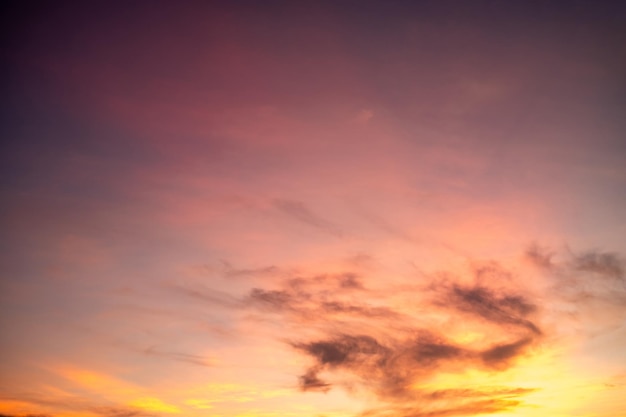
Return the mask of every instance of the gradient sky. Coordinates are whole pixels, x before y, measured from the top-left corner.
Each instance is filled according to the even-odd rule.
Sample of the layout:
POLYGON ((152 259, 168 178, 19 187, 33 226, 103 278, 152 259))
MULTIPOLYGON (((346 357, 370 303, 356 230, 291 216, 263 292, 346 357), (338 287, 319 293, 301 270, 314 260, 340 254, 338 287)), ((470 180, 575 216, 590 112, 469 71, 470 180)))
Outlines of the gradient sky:
POLYGON ((3 108, 0 317, 0 415, 54 417, 424 417, 489 416, 618 417, 626 415, 626 10, 618 1, 337 1, 109 2, 21 2, 4 10, 5 92, 3 108))

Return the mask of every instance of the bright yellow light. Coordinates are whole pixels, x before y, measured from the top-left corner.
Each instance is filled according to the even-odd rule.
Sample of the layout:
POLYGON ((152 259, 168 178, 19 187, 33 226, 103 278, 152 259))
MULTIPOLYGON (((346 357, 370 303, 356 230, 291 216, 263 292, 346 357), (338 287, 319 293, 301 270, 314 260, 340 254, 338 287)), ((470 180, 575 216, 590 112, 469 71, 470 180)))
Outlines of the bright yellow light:
POLYGON ((146 397, 134 400, 128 405, 135 407, 140 408, 144 410, 157 412, 168 413, 180 413, 180 409, 174 405, 168 404, 157 398, 151 397, 146 397))
POLYGON ((189 399, 184 401, 185 404, 197 409, 208 409, 213 408, 213 406, 209 400, 203 399, 189 399))

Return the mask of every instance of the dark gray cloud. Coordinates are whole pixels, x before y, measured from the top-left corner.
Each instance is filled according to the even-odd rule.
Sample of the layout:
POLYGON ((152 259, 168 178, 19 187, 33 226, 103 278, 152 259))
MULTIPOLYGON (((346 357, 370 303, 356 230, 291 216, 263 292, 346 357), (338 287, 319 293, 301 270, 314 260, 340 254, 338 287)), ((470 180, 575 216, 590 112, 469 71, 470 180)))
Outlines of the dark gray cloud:
MULTIPOLYGON (((340 316, 357 320, 362 319, 375 318, 384 320, 399 319, 405 316, 400 313, 385 306, 376 306, 354 300, 345 301, 333 297, 331 291, 324 290, 316 292, 310 288, 304 288, 296 286, 287 286, 282 290, 264 290, 260 288, 253 288, 241 302, 247 306, 269 312, 288 314, 300 320, 324 322, 340 316)), ((352 284, 346 286, 343 282, 338 282, 337 291, 348 291, 362 288, 352 284)))
POLYGON ((625 268, 624 261, 615 253, 595 251, 590 251, 572 255, 571 266, 574 270, 586 273, 591 273, 601 277, 620 281, 624 281, 624 272, 625 268))
POLYGON ((373 356, 379 356, 383 358, 388 355, 390 351, 371 336, 363 335, 354 336, 350 335, 341 335, 331 340, 319 341, 293 345, 297 348, 302 350, 315 357, 322 366, 328 365, 333 367, 362 362, 373 356))
POLYGON ((412 359, 419 365, 423 367, 430 367, 435 366, 441 362, 446 361, 464 358, 468 357, 469 352, 464 348, 451 344, 444 339, 433 334, 422 331, 422 336, 408 346, 412 354, 412 359))
POLYGON ((334 316, 341 315, 354 318, 379 318, 383 319, 400 318, 401 314, 385 306, 368 304, 351 295, 368 291, 357 274, 350 272, 335 274, 322 274, 309 277, 295 277, 284 280, 281 284, 280 289, 270 289, 254 288, 240 301, 247 306, 269 312, 289 314, 300 319, 313 320, 317 317, 321 321, 327 320, 334 316))
POLYGON ((480 353, 480 357, 488 366, 499 367, 506 365, 513 359, 521 355, 532 343, 533 339, 529 337, 526 337, 510 343, 498 344, 480 353))
POLYGON ((307 371, 306 373, 299 377, 299 386, 302 391, 317 391, 326 392, 331 389, 331 384, 325 382, 318 378, 318 374, 319 370, 312 368, 307 371))
MULTIPOLYGON (((329 338, 302 343, 293 343, 294 348, 305 353, 314 359, 314 364, 300 377, 301 389, 306 391, 309 387, 302 381, 316 381, 310 388, 317 389, 322 382, 318 377, 319 372, 339 370, 350 373, 357 378, 362 385, 371 389, 383 400, 394 402, 431 398, 412 388, 413 384, 440 370, 452 369, 450 365, 462 366, 464 369, 477 368, 503 369, 509 367, 515 359, 525 354, 526 350, 534 341, 532 336, 510 342, 492 345, 482 350, 478 350, 453 343, 432 331, 421 329, 416 337, 400 340, 390 339, 383 342, 369 335, 340 334, 329 338)), ((323 381, 324 390, 329 389, 333 384, 323 381)))
POLYGON ((458 284, 452 284, 449 286, 445 286, 438 292, 443 299, 440 302, 444 303, 462 312, 474 315, 494 323, 502 325, 512 325, 524 327, 536 334, 540 336, 541 332, 537 325, 526 318, 536 311, 537 307, 524 296, 519 294, 502 293, 500 294, 489 288, 483 286, 477 285, 466 286, 458 284))

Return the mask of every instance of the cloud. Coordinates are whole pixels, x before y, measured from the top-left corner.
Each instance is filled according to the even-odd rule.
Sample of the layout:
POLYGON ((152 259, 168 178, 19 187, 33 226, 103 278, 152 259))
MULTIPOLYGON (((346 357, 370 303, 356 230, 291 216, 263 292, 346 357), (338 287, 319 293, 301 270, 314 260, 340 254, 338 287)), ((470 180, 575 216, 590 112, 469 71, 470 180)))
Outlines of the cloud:
MULTIPOLYGON (((494 262, 472 264, 468 275, 447 273, 421 274, 417 284, 371 288, 365 271, 305 275, 294 272, 274 274, 265 287, 261 281, 237 298, 206 288, 185 291, 190 296, 239 311, 252 311, 258 316, 270 315, 281 322, 282 331, 275 336, 309 360, 294 377, 298 391, 324 393, 334 389, 343 389, 355 395, 365 394, 376 399, 381 406, 363 412, 360 417, 416 417, 457 416, 506 411, 524 405, 523 397, 535 389, 527 387, 484 387, 469 389, 459 386, 444 390, 433 390, 429 383, 440 374, 461 375, 468 371, 490 374, 502 372, 518 365, 522 359, 532 356, 553 341, 554 326, 542 325, 546 320, 545 294, 526 286, 526 277, 518 275, 494 262)), ((589 278, 621 283, 624 267, 620 257, 612 253, 592 251, 562 255, 534 244, 526 252, 526 258, 542 271, 548 272, 551 282, 580 290, 580 284, 589 278)))
POLYGON ((362 276, 351 272, 288 277, 273 282, 272 288, 252 288, 240 303, 263 314, 276 314, 295 331, 284 341, 311 361, 297 378, 299 391, 327 392, 339 386, 351 392, 368 392, 387 405, 385 409, 372 409, 361 416, 446 416, 503 411, 522 404, 518 398, 532 391, 528 388, 500 388, 492 390, 470 390, 429 391, 421 386, 440 373, 460 373, 470 369, 487 372, 499 372, 516 365, 519 359, 533 352, 532 347, 538 345, 544 334, 537 323, 541 310, 528 294, 507 282, 515 278, 511 273, 493 263, 474 268, 472 280, 447 275, 445 279, 440 276, 424 276, 427 282, 401 291, 392 287, 382 290, 369 288, 362 276), (463 341, 447 335, 447 326, 438 326, 432 320, 432 315, 444 316, 455 322, 461 321, 474 327, 482 336, 476 341, 463 341), (427 306, 426 310, 396 307, 390 300, 403 295, 417 307, 427 306), (314 332, 297 332, 303 325, 314 332))
POLYGON ((538 245, 537 243, 532 243, 526 250, 525 255, 528 260, 533 264, 539 267, 546 269, 550 269, 554 266, 553 262, 554 252, 553 252, 546 248, 538 245))
POLYGON ((448 417, 471 416, 479 414, 486 414, 506 411, 516 407, 523 403, 519 400, 495 398, 466 402, 461 405, 450 407, 442 407, 434 408, 418 405, 402 407, 395 407, 392 409, 377 409, 369 410, 359 414, 359 417, 448 417))
POLYGON ((527 394, 536 391, 536 389, 528 388, 493 387, 488 387, 488 390, 482 389, 484 390, 468 389, 467 388, 461 389, 449 389, 437 390, 430 392, 424 393, 423 396, 432 399, 436 400, 452 398, 466 398, 487 397, 491 397, 495 396, 500 397, 512 397, 527 394))
POLYGON ((504 293, 498 294, 492 289, 479 285, 464 285, 453 283, 449 285, 444 285, 438 291, 441 297, 438 302, 453 307, 459 311, 473 315, 499 325, 512 325, 524 327, 537 335, 541 335, 541 330, 531 321, 526 318, 536 311, 537 307, 524 296, 519 294, 504 293))
POLYGON ((373 337, 360 335, 362 336, 342 335, 333 340, 321 341, 303 344, 296 344, 295 347, 305 351, 316 358, 321 366, 328 365, 333 367, 361 361, 367 356, 376 355, 383 356, 387 354, 388 350, 378 343, 373 337))
MULTIPOLYGON (((364 289, 356 279, 351 278, 347 279, 341 278, 335 281, 334 287, 313 289, 300 278, 288 282, 284 289, 278 290, 266 290, 259 288, 252 288, 247 296, 240 302, 250 308, 255 308, 265 312, 270 312, 289 315, 293 320, 310 323, 316 322, 321 324, 342 318, 349 321, 363 321, 369 319, 389 320, 402 318, 404 315, 386 306, 377 306, 354 300, 351 296, 344 300, 340 295, 364 289), (334 289, 335 295, 331 294, 334 289)), ((322 288, 325 284, 318 277, 314 277, 322 288)))
POLYGON ((578 307, 591 306, 599 302, 622 306, 626 301, 626 281, 625 277, 626 263, 622 257, 615 253, 596 250, 591 250, 580 252, 575 252, 569 249, 562 251, 557 259, 557 252, 531 244, 525 254, 527 259, 530 263, 546 273, 553 292, 557 297, 570 303, 577 303, 578 307))
POLYGON ((624 271, 625 269, 624 262, 616 253, 593 251, 590 251, 579 254, 572 255, 571 266, 575 271, 587 273, 591 273, 601 277, 620 281, 624 281, 624 271))
MULTIPOLYGON (((435 404, 441 401, 443 394, 429 394, 415 387, 440 372, 460 372, 467 369, 498 371, 514 366, 544 335, 534 320, 540 309, 522 292, 511 287, 503 290, 494 276, 511 278, 507 270, 489 265, 474 270, 474 283, 454 278, 427 277, 431 282, 420 287, 414 287, 403 295, 420 298, 421 302, 434 307, 431 312, 474 323, 484 335, 480 341, 463 343, 445 336, 445 330, 409 311, 392 306, 386 299, 399 292, 392 287, 382 291, 369 288, 362 276, 350 271, 317 275, 274 276, 270 288, 254 287, 241 297, 234 297, 206 288, 185 289, 184 293, 197 299, 237 310, 244 309, 279 316, 284 326, 293 329, 288 339, 281 336, 289 345, 312 361, 297 378, 297 388, 304 392, 327 392, 336 387, 372 392, 379 400, 398 407, 418 401, 435 404), (313 331, 313 336, 297 330, 305 328, 313 331)), ((195 362, 197 357, 175 354, 174 359, 195 362)), ((475 402, 485 409, 486 399, 475 402)), ((470 407, 464 399, 463 407, 470 407)))
MULTIPOLYGON (((83 398, 77 397, 65 397, 62 399, 52 400, 34 395, 21 395, 14 398, 17 400, 37 405, 54 409, 76 412, 87 412, 102 417, 155 417, 156 414, 134 407, 122 405, 116 405, 112 406, 95 404, 83 398)), ((0 417, 55 417, 64 415, 64 413, 57 414, 41 413, 29 413, 25 414, 0 414, 0 417)))
POLYGON ((346 288, 353 289, 359 289, 363 288, 363 285, 356 274, 350 273, 346 273, 339 277, 339 283, 340 287, 346 289, 346 288))
POLYGON ((359 414, 358 417, 428 417, 461 416, 493 413, 510 410, 523 404, 520 398, 538 390, 531 388, 509 387, 500 387, 496 386, 478 390, 465 388, 459 389, 449 389, 430 391, 422 391, 418 393, 415 401, 405 402, 390 407, 369 409, 359 414))
POLYGON ((262 277, 274 276, 282 271, 276 266, 272 265, 256 268, 237 268, 233 267, 230 263, 226 261, 222 261, 223 269, 222 273, 225 277, 234 278, 262 277))
POLYGON ((314 368, 307 370, 307 372, 299 377, 299 386, 302 391, 317 391, 326 392, 330 390, 331 384, 325 382, 318 378, 318 370, 314 368))
POLYGON ((589 274, 602 278, 618 281, 624 281, 626 268, 626 263, 622 257, 615 253, 596 250, 590 250, 578 253, 567 249, 561 257, 561 261, 557 262, 552 259, 556 256, 556 252, 548 248, 533 244, 527 248, 525 253, 526 259, 536 266, 554 272, 558 272, 562 275, 570 275, 578 273, 589 274))
POLYGON ((315 291, 319 291, 325 289, 334 291, 339 290, 363 289, 363 283, 360 276, 358 274, 351 272, 342 272, 344 273, 326 274, 322 274, 306 277, 294 277, 287 279, 286 284, 295 291, 305 290, 310 287, 315 291))
POLYGON ((18 415, 14 414, 11 415, 7 414, 0 414, 0 417, 53 417, 52 415, 48 414, 22 414, 18 415))
POLYGON ((249 295, 249 299, 252 303, 256 303, 260 306, 268 306, 274 309, 283 309, 291 307, 291 302, 294 297, 286 291, 269 290, 265 290, 258 288, 253 288, 249 295))
POLYGON ((236 308, 241 307, 241 300, 238 299, 230 294, 207 287, 199 285, 194 285, 180 284, 171 284, 171 288, 187 296, 210 304, 227 308, 236 308))
POLYGON ((509 361, 522 354, 528 346, 532 343, 533 339, 527 337, 510 343, 498 344, 490 348, 485 351, 481 352, 480 356, 485 363, 490 366, 497 367, 507 365, 509 361))
POLYGON ((372 212, 360 206, 355 205, 353 207, 356 213, 372 225, 389 235, 408 242, 416 243, 416 239, 404 228, 397 225, 387 219, 383 216, 372 212))
POLYGON ((447 361, 467 357, 469 352, 464 348, 451 344, 441 337, 422 330, 420 337, 408 346, 412 354, 412 358, 415 362, 423 367, 432 367, 443 361, 447 361))
POLYGON ((317 316, 320 322, 332 316, 342 315, 346 317, 359 318, 384 318, 401 317, 399 313, 385 306, 375 306, 362 302, 358 302, 351 295, 357 292, 367 291, 358 275, 351 272, 345 272, 336 274, 321 274, 308 277, 299 276, 286 279, 280 283, 281 289, 272 289, 252 288, 248 294, 241 300, 241 304, 268 312, 283 313, 306 320, 314 320, 317 316))
POLYGON ((207 359, 201 356, 180 352, 159 350, 154 346, 152 346, 147 348, 143 351, 146 355, 163 357, 178 361, 206 367, 212 366, 211 362, 207 359))
POLYGON ((332 235, 339 237, 343 235, 340 229, 333 223, 319 216, 312 211, 303 203, 299 201, 291 200, 277 199, 273 201, 273 206, 281 212, 298 221, 305 224, 321 230, 332 235))
POLYGON ((114 407, 94 407, 91 411, 98 414, 103 417, 155 417, 155 414, 134 408, 128 407, 121 407, 118 406, 114 407))
MULTIPOLYGON (((476 350, 448 341, 444 337, 426 329, 416 329, 417 337, 401 340, 392 340, 382 342, 369 335, 340 334, 330 338, 301 343, 293 343, 294 348, 305 353, 314 359, 314 364, 300 377, 300 381, 315 381, 314 389, 321 383, 318 374, 323 371, 342 370, 355 376, 361 385, 373 390, 379 398, 392 402, 412 400, 422 397, 420 392, 415 390, 414 385, 440 370, 450 370, 459 365, 464 369, 473 368, 485 368, 502 369, 510 366, 512 361, 523 354, 533 341, 530 336, 513 342, 492 345, 484 350, 476 350)), ((323 386, 327 390, 332 384, 324 381, 323 386)), ((301 390, 307 390, 309 385, 301 384, 301 390)))

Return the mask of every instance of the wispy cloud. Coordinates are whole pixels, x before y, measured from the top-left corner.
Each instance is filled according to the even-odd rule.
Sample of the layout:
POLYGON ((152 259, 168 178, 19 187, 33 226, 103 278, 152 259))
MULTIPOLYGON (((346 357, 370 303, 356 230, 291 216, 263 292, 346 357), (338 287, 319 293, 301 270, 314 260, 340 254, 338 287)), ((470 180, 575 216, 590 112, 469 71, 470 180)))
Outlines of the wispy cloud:
POLYGON ((50 414, 10 414, 12 415, 6 414, 0 414, 0 417, 54 417, 50 414))
POLYGON ((3 396, 1 399, 10 399, 22 401, 26 408, 38 409, 42 407, 52 410, 59 410, 55 412, 45 413, 25 413, 0 414, 0 417, 61 417, 65 415, 69 412, 73 415, 76 413, 85 413, 102 417, 156 417, 157 414, 137 407, 120 404, 115 404, 104 400, 98 401, 81 397, 77 395, 67 395, 62 398, 50 398, 32 393, 22 393, 12 397, 8 397, 3 396), (25 406, 30 403, 31 407, 25 406))
POLYGON ((12 415, 6 414, 0 414, 0 417, 53 417, 53 415, 49 414, 10 414, 12 415))
POLYGON ((585 301, 602 300, 617 305, 623 305, 626 301, 626 262, 618 253, 595 250, 576 252, 568 248, 560 252, 544 247, 540 247, 532 244, 527 250, 525 254, 529 262, 546 273, 553 290, 558 296, 566 301, 584 303, 585 301))
MULTIPOLYGON (((359 417, 450 417, 471 416, 479 414, 488 414, 500 412, 509 411, 521 405, 522 401, 516 399, 504 398, 499 398, 494 398, 477 400, 461 400, 461 405, 451 406, 445 406, 435 409, 431 407, 421 405, 396 407, 392 409, 377 409, 369 410, 359 414, 359 417)), ((454 400, 459 401, 458 397, 454 400)))
POLYGON ((222 272, 225 277, 234 278, 262 277, 270 277, 278 274, 282 272, 281 269, 273 265, 255 268, 238 268, 234 267, 231 263, 226 261, 222 261, 223 270, 222 272))
POLYGON ((142 351, 148 356, 157 356, 171 359, 176 361, 189 363, 190 364, 208 367, 212 366, 211 361, 203 356, 195 355, 187 353, 166 350, 162 350, 154 346, 151 346, 142 351))
POLYGON ((133 408, 129 407, 121 407, 94 407, 91 411, 103 417, 156 417, 156 414, 133 408))
POLYGON ((572 255, 571 266, 574 270, 585 273, 591 273, 601 277, 623 282, 624 280, 624 273, 625 267, 624 262, 617 254, 609 252, 590 251, 572 255))
POLYGON ((537 335, 541 334, 539 327, 527 318, 538 309, 523 295, 504 292, 498 295, 495 290, 478 284, 474 284, 469 286, 455 283, 444 283, 435 283, 436 292, 438 296, 436 301, 441 305, 446 305, 461 312, 476 316, 496 324, 505 325, 509 324, 526 328, 537 335))
POLYGON ((335 236, 339 237, 343 235, 343 233, 337 225, 313 212, 307 205, 300 201, 280 199, 273 200, 273 206, 281 212, 302 223, 308 225, 335 236))

